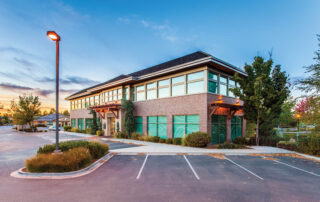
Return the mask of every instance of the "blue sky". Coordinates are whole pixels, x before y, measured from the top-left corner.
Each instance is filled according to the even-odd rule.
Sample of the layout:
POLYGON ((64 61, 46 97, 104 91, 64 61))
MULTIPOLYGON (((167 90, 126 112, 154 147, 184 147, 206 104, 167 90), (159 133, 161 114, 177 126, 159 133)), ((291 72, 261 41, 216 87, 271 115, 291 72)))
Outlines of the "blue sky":
POLYGON ((63 108, 68 108, 68 103, 62 99, 72 92, 109 79, 120 74, 125 74, 138 70, 199 50, 207 52, 234 65, 241 67, 246 63, 251 63, 254 56, 259 55, 266 57, 271 50, 275 64, 281 64, 282 68, 290 74, 293 79, 305 76, 302 66, 313 64, 314 51, 318 49, 316 35, 320 33, 320 11, 320 1, 283 0, 253 1, 197 1, 183 0, 141 1, 137 0, 81 1, 75 0, 66 1, 48 0, 42 1, 24 0, 1 0, 0 5, 0 102, 6 105, 20 94, 24 92, 29 92, 40 96, 44 107, 50 107, 54 105, 55 52, 54 45, 46 36, 46 30, 56 30, 61 36, 61 71, 62 85, 61 100, 63 108))

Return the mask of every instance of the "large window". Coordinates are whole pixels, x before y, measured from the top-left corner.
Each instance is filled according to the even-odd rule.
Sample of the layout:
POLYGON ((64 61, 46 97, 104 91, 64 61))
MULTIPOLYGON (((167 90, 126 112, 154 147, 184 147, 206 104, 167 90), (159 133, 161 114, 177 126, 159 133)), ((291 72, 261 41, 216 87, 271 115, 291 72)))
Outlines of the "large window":
POLYGON ((220 90, 220 94, 223 95, 227 96, 227 77, 220 76, 219 86, 220 90))
POLYGON ((83 109, 87 108, 85 106, 85 99, 82 99, 81 104, 82 104, 81 108, 83 109))
POLYGON ((204 72, 202 71, 200 72, 198 72, 190 74, 187 75, 187 92, 188 94, 199 93, 204 92, 204 72))
POLYGON ((209 89, 208 87, 209 92, 214 93, 216 93, 217 95, 218 91, 218 75, 210 72, 208 74, 209 89))
POLYGON ((99 105, 99 95, 98 95, 94 97, 94 101, 95 105, 99 105))
POLYGON ((78 102, 78 104, 77 108, 80 109, 81 109, 81 100, 76 101, 78 102))
POLYGON ((89 98, 85 98, 85 108, 88 108, 89 106, 89 102, 90 102, 89 98))
POLYGON ((77 126, 77 120, 75 119, 71 119, 71 126, 72 128, 76 128, 77 126))
POLYGON ((123 90, 123 98, 124 100, 128 100, 128 92, 129 88, 127 87, 126 86, 123 90))
POLYGON ((165 116, 149 116, 148 119, 148 135, 151 136, 157 136, 161 138, 166 139, 167 137, 167 117, 165 116))
POLYGON ((185 134, 187 135, 193 132, 195 132, 199 131, 199 115, 179 115, 173 117, 173 137, 180 137, 182 138, 185 134))
POLYGON ((91 118, 86 118, 85 121, 86 128, 92 128, 93 123, 93 119, 91 118))
POLYGON ((140 117, 135 117, 136 132, 141 133, 139 134, 143 134, 143 117, 139 116, 140 117))
POLYGON ((154 99, 156 99, 157 98, 156 93, 156 82, 152 82, 154 83, 150 83, 146 85, 147 89, 147 100, 154 99))
POLYGON ((232 142, 236 137, 241 137, 242 131, 242 117, 238 116, 233 116, 231 120, 231 138, 232 142))
POLYGON ((169 90, 169 79, 165 79, 167 80, 158 81, 158 98, 162 98, 171 96, 170 95, 169 90))
POLYGON ((185 94, 185 77, 184 75, 182 76, 172 78, 172 86, 171 84, 172 92, 172 96, 176 96, 185 94))
POLYGON ((94 106, 94 97, 92 97, 94 96, 90 97, 90 106, 94 106))
POLYGON ((109 91, 108 94, 108 99, 109 103, 111 101, 113 101, 112 91, 109 91))
POLYGON ((121 88, 117 90, 118 96, 118 100, 121 100, 122 98, 122 89, 121 88))
POLYGON ((118 100, 117 95, 117 90, 113 90, 113 101, 114 101, 118 100))
POLYGON ((84 130, 84 120, 85 119, 82 118, 78 119, 78 129, 84 130))
POLYGON ((236 85, 234 80, 230 79, 229 80, 228 85, 229 83, 228 88, 228 96, 233 97, 235 97, 234 94, 230 89, 234 89, 236 85))
POLYGON ((136 96, 137 94, 136 99, 138 101, 146 100, 145 99, 145 86, 143 85, 139 86, 137 86, 136 89, 136 96))

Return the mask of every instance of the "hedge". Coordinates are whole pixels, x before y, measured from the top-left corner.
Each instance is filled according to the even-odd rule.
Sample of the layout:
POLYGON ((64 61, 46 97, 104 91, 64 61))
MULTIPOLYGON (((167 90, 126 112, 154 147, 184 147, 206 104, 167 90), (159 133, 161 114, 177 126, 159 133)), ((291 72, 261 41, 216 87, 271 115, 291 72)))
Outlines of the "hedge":
MULTIPOLYGON (((69 142, 64 142, 60 143, 59 148, 62 152, 65 152, 71 149, 79 147, 83 147, 89 149, 91 156, 95 159, 101 158, 103 156, 108 153, 109 148, 107 144, 98 143, 98 142, 78 141, 67 141, 69 142)), ((55 149, 55 144, 51 144, 49 145, 44 145, 43 147, 39 147, 37 153, 40 154, 52 153, 55 149)))
POLYGON ((26 167, 28 172, 66 172, 78 170, 84 168, 90 164, 93 161, 89 149, 83 147, 79 147, 77 148, 73 148, 68 151, 61 154, 37 154, 37 156, 31 158, 26 160, 26 167))
POLYGON ((211 141, 211 137, 208 133, 202 132, 193 132, 185 137, 185 142, 186 146, 197 147, 206 147, 211 141))
POLYGON ((225 142, 225 143, 218 145, 218 149, 242 149, 247 148, 243 145, 242 145, 231 143, 225 142))

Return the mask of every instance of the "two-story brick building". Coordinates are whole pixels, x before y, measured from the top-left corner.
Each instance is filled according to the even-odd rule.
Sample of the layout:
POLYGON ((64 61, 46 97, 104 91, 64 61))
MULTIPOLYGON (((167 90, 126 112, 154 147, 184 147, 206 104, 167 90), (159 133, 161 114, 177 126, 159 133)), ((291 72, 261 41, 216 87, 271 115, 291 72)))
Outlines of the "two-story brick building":
POLYGON ((245 72, 238 68, 230 64, 201 51, 198 51, 188 55, 126 75, 122 75, 105 82, 80 91, 66 98, 70 101, 71 111, 70 116, 72 126, 84 129, 92 124, 92 116, 87 108, 91 107, 98 112, 103 129, 106 135, 112 135, 116 130, 118 124, 121 131, 123 127, 123 117, 124 113, 121 108, 121 99, 129 99, 133 101, 134 105, 134 114, 136 118, 136 131, 145 135, 158 136, 162 138, 182 137, 195 131, 201 131, 206 132, 212 135, 212 143, 220 143, 233 140, 237 136, 244 136, 246 132, 246 122, 243 118, 243 113, 242 109, 243 103, 236 98, 230 90, 237 85, 232 77, 237 73, 241 76, 246 77, 245 72))

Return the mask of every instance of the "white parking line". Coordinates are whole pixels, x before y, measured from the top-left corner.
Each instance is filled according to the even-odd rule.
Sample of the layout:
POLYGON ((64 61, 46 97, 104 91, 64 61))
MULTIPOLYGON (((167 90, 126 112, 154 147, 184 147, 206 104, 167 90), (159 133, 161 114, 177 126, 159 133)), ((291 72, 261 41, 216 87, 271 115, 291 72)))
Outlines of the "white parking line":
POLYGON ((146 157, 142 165, 142 167, 141 167, 137 177, 136 176, 137 181, 140 177, 142 172, 147 160, 148 156, 147 154, 146 157))
POLYGON ((301 171, 304 172, 308 173, 315 176, 320 177, 320 175, 315 173, 311 172, 305 170, 291 165, 281 162, 277 160, 273 160, 276 162, 287 166, 301 171))
POLYGON ((234 164, 241 168, 249 173, 262 180, 264 180, 264 179, 251 171, 240 165, 236 163, 230 159, 226 157, 225 158, 225 159, 234 164))
POLYGON ((198 175, 193 168, 191 164, 185 155, 184 156, 184 157, 190 168, 194 174, 198 181, 199 180, 200 180, 199 176, 198 175))

